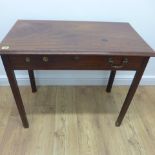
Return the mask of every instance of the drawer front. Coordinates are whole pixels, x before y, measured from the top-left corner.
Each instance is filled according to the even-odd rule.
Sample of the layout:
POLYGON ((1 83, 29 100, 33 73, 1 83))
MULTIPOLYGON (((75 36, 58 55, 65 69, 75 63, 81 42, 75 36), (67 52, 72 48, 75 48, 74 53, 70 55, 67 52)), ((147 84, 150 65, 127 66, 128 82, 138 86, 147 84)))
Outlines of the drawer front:
POLYGON ((60 70, 58 69, 64 70, 62 69, 75 70, 104 70, 110 70, 135 70, 141 67, 142 63, 143 63, 144 57, 139 57, 133 56, 135 57, 129 56, 103 56, 89 55, 91 56, 85 55, 37 55, 8 55, 10 67, 11 66, 13 66, 13 69, 56 69, 60 70))

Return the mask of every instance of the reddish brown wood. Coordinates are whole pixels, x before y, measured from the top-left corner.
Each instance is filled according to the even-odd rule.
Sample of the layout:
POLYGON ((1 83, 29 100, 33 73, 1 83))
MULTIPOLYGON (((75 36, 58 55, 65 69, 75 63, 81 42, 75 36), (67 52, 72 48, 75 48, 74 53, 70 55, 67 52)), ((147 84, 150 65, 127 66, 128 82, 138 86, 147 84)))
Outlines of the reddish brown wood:
POLYGON ((36 92, 37 90, 35 81, 34 72, 33 70, 28 70, 28 72, 30 80, 32 91, 32 92, 36 92))
POLYGON ((0 54, 50 54, 88 54, 93 55, 91 54, 102 55, 119 55, 124 56, 122 55, 141 56, 155 56, 155 53, 145 42, 135 31, 128 23, 104 22, 86 22, 64 21, 48 21, 20 20, 16 22, 16 23, 8 34, 2 42, 0 49, 4 46, 9 46, 9 50, 1 50, 0 54))
POLYGON ((10 63, 11 67, 13 67, 13 69, 27 69, 31 70, 36 69, 34 70, 43 69, 57 69, 55 70, 61 69, 61 70, 65 69, 76 70, 74 69, 81 70, 111 70, 116 69, 112 67, 111 63, 109 63, 109 58, 113 58, 111 59, 113 60, 115 65, 119 66, 123 65, 122 66, 121 68, 117 68, 117 69, 122 70, 135 70, 140 68, 143 61, 144 57, 132 56, 108 56, 88 55, 9 55, 10 63), (128 63, 122 65, 122 62, 126 57, 128 59, 128 63), (49 60, 46 62, 42 59, 46 58, 49 60), (28 57, 29 61, 27 62, 26 60, 28 57))
POLYGON ((29 70, 29 73, 32 91, 36 91, 36 88, 33 70, 63 69, 86 70, 112 70, 107 90, 110 91, 113 83, 115 72, 117 70, 136 70, 136 74, 133 81, 118 118, 116 122, 116 126, 120 125, 130 104, 146 66, 150 56, 155 56, 155 53, 135 31, 128 23, 88 22, 78 22, 56 21, 41 21, 19 20, 14 26, 5 38, 0 45, 0 52, 3 62, 17 106, 21 118, 23 123, 24 127, 28 127, 28 123, 22 101, 13 70, 20 70, 22 69, 29 70))
POLYGON ((27 128, 29 127, 28 121, 26 115, 26 114, 23 103, 21 97, 17 83, 15 75, 13 70, 9 69, 7 65, 8 60, 7 56, 2 56, 2 59, 5 69, 10 85, 10 86, 12 90, 13 95, 16 102, 17 107, 22 121, 24 127, 27 128))
POLYGON ((141 67, 141 69, 137 70, 132 83, 130 87, 127 95, 122 107, 119 115, 116 122, 116 126, 120 126, 123 119, 127 111, 132 100, 138 86, 144 71, 148 62, 149 58, 145 58, 145 59, 141 67))
POLYGON ((112 87, 114 80, 116 72, 116 70, 112 70, 110 74, 110 75, 108 83, 106 90, 107 92, 111 92, 112 87))

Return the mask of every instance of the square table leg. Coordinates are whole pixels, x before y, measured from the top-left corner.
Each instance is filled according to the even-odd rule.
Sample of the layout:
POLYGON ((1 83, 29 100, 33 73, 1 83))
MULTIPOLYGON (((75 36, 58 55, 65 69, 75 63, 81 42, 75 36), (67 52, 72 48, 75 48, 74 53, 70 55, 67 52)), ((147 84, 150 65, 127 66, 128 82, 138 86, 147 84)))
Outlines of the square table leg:
POLYGON ((146 67, 147 63, 149 59, 150 58, 146 57, 143 63, 141 68, 140 69, 136 71, 134 78, 130 87, 127 95, 124 102, 118 117, 116 122, 115 124, 116 126, 120 126, 122 121, 123 121, 123 119, 128 109, 131 102, 136 91, 138 86, 143 74, 146 67))
POLYGON ((33 70, 28 70, 28 72, 30 80, 32 92, 36 92, 37 90, 35 81, 34 72, 33 70))
POLYGON ((112 87, 116 73, 116 70, 112 70, 110 74, 109 80, 108 83, 106 90, 106 92, 111 92, 112 87))
POLYGON ((3 56, 2 57, 2 58, 5 69, 10 85, 15 101, 18 111, 20 115, 20 117, 22 121, 24 128, 28 128, 29 126, 29 124, 27 119, 25 110, 22 100, 18 86, 15 75, 14 70, 9 68, 8 66, 7 68, 7 57, 3 56))

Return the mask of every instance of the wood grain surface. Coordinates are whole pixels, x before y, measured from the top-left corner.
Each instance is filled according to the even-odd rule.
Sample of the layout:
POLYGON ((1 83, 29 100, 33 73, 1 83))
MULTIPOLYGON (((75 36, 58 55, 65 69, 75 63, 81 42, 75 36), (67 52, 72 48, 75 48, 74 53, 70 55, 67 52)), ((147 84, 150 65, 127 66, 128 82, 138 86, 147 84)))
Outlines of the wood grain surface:
POLYGON ((2 97, 0 97, 0 154, 3 155, 155 155, 154 145, 155 147, 155 107, 154 103, 155 99, 155 87, 151 86, 144 87, 140 86, 132 102, 133 102, 125 118, 125 120, 120 128, 116 128, 114 124, 123 101, 129 87, 114 87, 111 93, 107 94, 104 87, 39 87, 38 93, 32 95, 30 87, 20 87, 29 121, 31 125, 29 129, 23 129, 14 101, 11 91, 9 87, 0 87, 0 93, 2 97))
POLYGON ((155 56, 155 53, 128 23, 100 22, 86 22, 64 21, 48 21, 22 20, 18 20, 6 37, 5 37, 0 46, 0 54, 86 54, 109 55, 124 55, 145 56, 155 56))

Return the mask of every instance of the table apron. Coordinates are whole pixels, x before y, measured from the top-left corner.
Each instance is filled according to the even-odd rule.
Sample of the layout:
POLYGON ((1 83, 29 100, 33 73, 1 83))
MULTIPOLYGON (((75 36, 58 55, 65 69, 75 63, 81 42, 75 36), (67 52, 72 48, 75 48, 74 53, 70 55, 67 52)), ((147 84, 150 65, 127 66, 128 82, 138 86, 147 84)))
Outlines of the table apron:
POLYGON ((7 61, 5 61, 5 65, 10 68, 14 70, 31 70, 29 69, 38 70, 136 70, 140 69, 146 57, 138 56, 110 56, 90 55, 3 55, 7 61))

